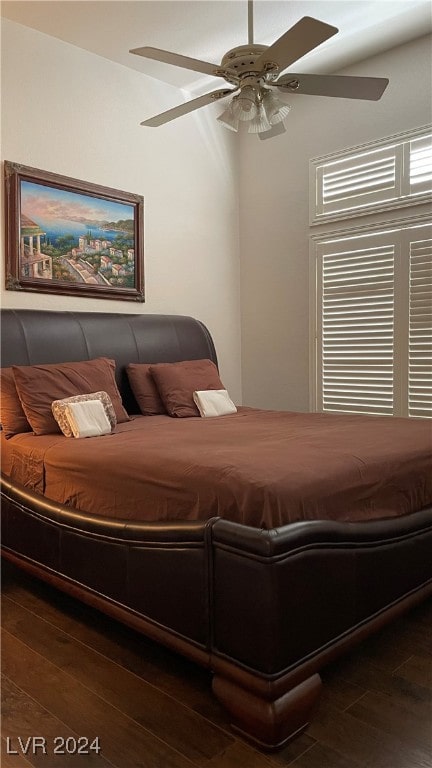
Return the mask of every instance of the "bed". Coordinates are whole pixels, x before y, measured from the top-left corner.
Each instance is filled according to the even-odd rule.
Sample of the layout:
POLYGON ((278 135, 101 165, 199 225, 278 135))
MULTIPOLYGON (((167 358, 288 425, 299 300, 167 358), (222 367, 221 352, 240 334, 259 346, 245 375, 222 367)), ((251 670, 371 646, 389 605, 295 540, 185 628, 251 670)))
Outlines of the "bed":
POLYGON ((169 416, 141 416, 124 369, 130 363, 160 363, 207 359, 218 362, 210 332, 197 320, 180 316, 2 310, 2 367, 114 358, 117 383, 126 411, 134 416, 109 436, 107 454, 91 449, 91 440, 71 440, 60 435, 20 434, 2 441, 2 555, 22 568, 204 666, 213 672, 213 692, 226 708, 233 727, 262 749, 278 749, 309 725, 321 688, 320 669, 345 651, 432 593, 432 494, 430 466, 430 430, 427 421, 351 416, 346 418, 324 414, 281 414, 240 407, 236 415, 209 419, 175 419, 169 416), (113 484, 120 454, 126 467, 136 466, 120 494, 113 484), (346 477, 337 473, 341 455, 350 453, 351 474, 367 485, 351 481, 342 495, 346 477), (65 493, 58 478, 73 472, 79 491, 65 493), (96 499, 85 485, 86 473, 102 491, 96 499), (377 460, 367 470, 362 455, 366 448, 377 460), (243 436, 235 458, 231 453, 235 433, 243 436), (282 454, 290 449, 289 471, 283 474, 282 454), (286 424, 284 443, 278 443, 278 424, 286 424), (160 472, 165 462, 169 462, 169 483, 160 472), (212 480, 202 479, 203 464, 212 480), (390 480, 385 486, 382 479, 388 468, 390 480), (223 455, 223 469, 213 462, 223 455), (285 487, 285 474, 291 478, 288 491, 285 487), (333 447, 324 452, 322 440, 333 447))

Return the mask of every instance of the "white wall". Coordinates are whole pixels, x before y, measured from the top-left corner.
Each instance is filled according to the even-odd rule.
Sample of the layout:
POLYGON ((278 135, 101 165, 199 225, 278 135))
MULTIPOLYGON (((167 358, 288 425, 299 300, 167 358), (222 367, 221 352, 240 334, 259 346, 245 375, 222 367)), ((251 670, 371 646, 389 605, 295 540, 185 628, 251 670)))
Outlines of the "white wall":
POLYGON ((289 99, 292 109, 285 123, 288 132, 265 142, 246 134, 242 139, 240 175, 241 287, 243 401, 247 405, 294 410, 309 410, 309 278, 308 159, 427 124, 432 120, 431 93, 431 38, 425 37, 360 63, 339 74, 388 77, 390 83, 380 102, 363 102, 352 100, 294 95, 289 99))
POLYGON ((215 116, 222 108, 209 107, 159 129, 142 128, 139 121, 183 101, 181 91, 115 63, 13 22, 2 20, 2 159, 143 195, 145 208, 145 263, 146 301, 143 305, 130 302, 4 291, 4 258, 1 259, 2 307, 59 309, 82 311, 102 311, 188 314, 197 317, 207 325, 216 343, 222 379, 236 401, 241 398, 238 201, 238 156, 235 137, 216 122, 215 116))
POLYGON ((145 196, 145 254, 146 304, 1 291, 3 307, 38 307, 84 311, 188 313, 204 321, 212 333, 218 349, 222 378, 236 400, 241 401, 241 362, 243 368, 243 402, 252 405, 302 410, 309 408, 309 295, 308 160, 314 157, 425 124, 431 121, 431 38, 423 38, 351 67, 346 74, 390 77, 390 84, 381 101, 371 102, 292 95, 286 135, 262 143, 256 136, 236 136, 219 125, 214 117, 222 107, 208 107, 160 129, 142 128, 138 122, 181 101, 180 91, 102 58, 5 19, 2 23, 2 158, 145 196), (239 279, 239 230, 241 234, 241 275, 239 279))

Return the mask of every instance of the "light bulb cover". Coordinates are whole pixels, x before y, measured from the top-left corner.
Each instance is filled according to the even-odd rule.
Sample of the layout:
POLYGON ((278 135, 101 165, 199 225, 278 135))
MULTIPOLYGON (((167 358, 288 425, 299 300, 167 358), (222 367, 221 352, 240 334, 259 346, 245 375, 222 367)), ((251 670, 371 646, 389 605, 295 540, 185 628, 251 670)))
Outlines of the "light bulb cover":
POLYGON ((270 91, 263 95, 263 102, 270 125, 275 125, 283 121, 288 115, 290 111, 290 105, 283 102, 278 98, 270 91))
POLYGON ((229 107, 216 119, 226 128, 232 131, 237 132, 239 127, 239 119, 234 114, 231 101, 229 107))
POLYGON ((248 129, 248 133, 256 133, 258 134, 267 131, 271 129, 271 125, 269 121, 267 116, 266 111, 262 103, 260 103, 257 109, 257 113, 253 120, 250 121, 248 129))

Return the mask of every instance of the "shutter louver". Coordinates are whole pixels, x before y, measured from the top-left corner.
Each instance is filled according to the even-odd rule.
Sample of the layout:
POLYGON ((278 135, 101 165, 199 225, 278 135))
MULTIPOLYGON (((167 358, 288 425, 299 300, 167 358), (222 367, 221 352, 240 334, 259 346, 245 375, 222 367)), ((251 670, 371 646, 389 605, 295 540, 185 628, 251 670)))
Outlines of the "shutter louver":
POLYGON ((361 248, 358 240, 356 249, 343 252, 324 254, 322 272, 322 410, 327 411, 379 414, 393 414, 394 320, 394 247, 393 243, 361 248))
POLYGON ((432 239, 411 241, 410 246, 409 303, 409 364, 408 387, 408 407, 410 416, 432 417, 432 239))
POLYGON ((410 190, 412 194, 417 194, 427 192, 432 190, 432 134, 410 141, 410 166, 409 170, 410 186, 410 190))

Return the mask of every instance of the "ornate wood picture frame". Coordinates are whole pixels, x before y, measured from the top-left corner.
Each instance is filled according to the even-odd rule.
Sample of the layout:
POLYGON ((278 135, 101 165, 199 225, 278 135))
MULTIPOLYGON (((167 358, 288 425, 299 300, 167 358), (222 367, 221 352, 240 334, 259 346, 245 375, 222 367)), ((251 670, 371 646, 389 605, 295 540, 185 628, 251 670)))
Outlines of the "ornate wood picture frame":
POLYGON ((7 290, 15 290, 144 302, 144 238, 143 234, 144 202, 141 196, 5 161, 6 285, 7 290))

